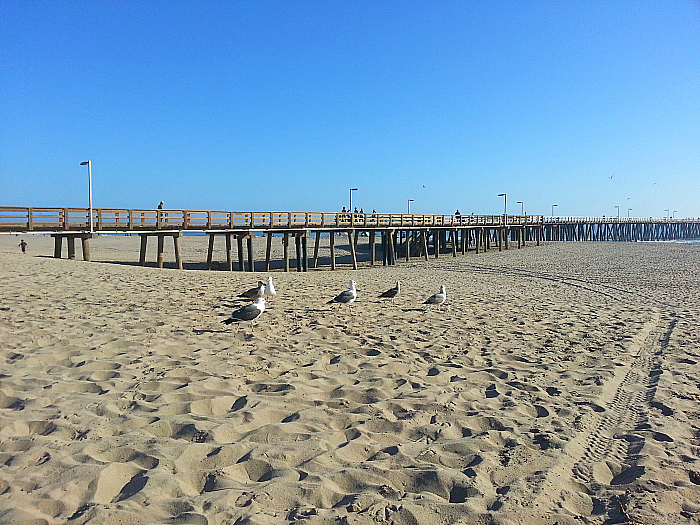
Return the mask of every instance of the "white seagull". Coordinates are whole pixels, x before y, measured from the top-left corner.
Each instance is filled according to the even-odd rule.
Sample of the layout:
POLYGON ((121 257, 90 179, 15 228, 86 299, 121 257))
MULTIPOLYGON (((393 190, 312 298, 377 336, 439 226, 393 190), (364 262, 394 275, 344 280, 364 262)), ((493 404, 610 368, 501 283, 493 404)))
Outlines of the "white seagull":
POLYGON ((357 299, 356 283, 353 279, 349 283, 349 289, 339 294, 326 304, 347 304, 351 311, 351 304, 357 299))
POLYGON ((390 299, 392 304, 394 303, 394 299, 400 294, 400 283, 401 282, 397 281, 396 286, 382 293, 379 297, 380 298, 388 298, 390 299))
POLYGON ((258 281, 258 285, 257 286, 246 291, 238 295, 238 297, 255 300, 264 296, 265 289, 265 285, 262 281, 258 281))
POLYGON ((269 275, 267 284, 265 286, 264 292, 264 296, 268 296, 270 301, 276 296, 277 292, 273 284, 272 277, 270 276, 269 275))
POLYGON ((253 330, 254 324, 254 320, 264 312, 265 308, 265 301, 263 297, 255 299, 253 303, 246 305, 231 313, 230 318, 223 320, 222 323, 226 324, 239 323, 245 321, 251 321, 251 327, 253 330))
POLYGON ((445 302, 446 298, 446 290, 444 285, 442 285, 439 293, 433 294, 423 302, 429 306, 425 308, 431 308, 431 309, 435 306, 439 307, 445 302))

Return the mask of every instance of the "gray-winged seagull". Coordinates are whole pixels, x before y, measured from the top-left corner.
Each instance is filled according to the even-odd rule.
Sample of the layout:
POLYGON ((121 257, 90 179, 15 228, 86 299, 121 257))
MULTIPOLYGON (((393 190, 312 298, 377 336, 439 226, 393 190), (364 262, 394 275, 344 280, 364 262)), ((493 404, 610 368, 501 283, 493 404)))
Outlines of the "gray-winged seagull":
POLYGON ((257 286, 246 291, 238 295, 238 297, 255 300, 264 296, 265 285, 262 281, 258 281, 258 285, 257 286))
POLYGON ((356 284, 355 280, 351 280, 349 284, 349 289, 339 294, 326 304, 346 304, 351 310, 351 305, 357 297, 356 284))
POLYGON ((425 300, 424 304, 430 305, 425 308, 432 308, 435 306, 439 307, 445 302, 446 298, 446 290, 444 285, 442 285, 439 293, 434 294, 425 300))
POLYGON ((396 286, 382 293, 379 297, 380 298, 388 298, 390 299, 392 304, 394 303, 394 299, 400 294, 400 283, 401 282, 397 281, 396 286))
POLYGON ((264 312, 265 308, 265 302, 264 298, 257 298, 254 302, 238 309, 231 313, 230 318, 223 320, 222 323, 226 324, 239 323, 245 321, 250 321, 252 329, 254 325, 254 320, 264 312))

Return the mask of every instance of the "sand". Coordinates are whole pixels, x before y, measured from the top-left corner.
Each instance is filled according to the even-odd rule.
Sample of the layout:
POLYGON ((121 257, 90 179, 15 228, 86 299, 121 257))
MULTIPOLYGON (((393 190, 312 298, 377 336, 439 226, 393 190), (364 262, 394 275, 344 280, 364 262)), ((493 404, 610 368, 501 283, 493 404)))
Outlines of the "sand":
MULTIPOLYGON (((19 252, 19 237, 0 236, 0 523, 7 524, 428 524, 698 524, 700 491, 700 244, 612 243, 551 243, 536 247, 357 270, 252 273, 137 267, 138 237, 99 237, 91 247, 96 263, 53 259, 49 237, 28 237, 29 254, 19 252), (272 274, 279 294, 254 326, 229 327, 221 323, 239 303, 234 296, 272 274), (351 309, 324 304, 347 286, 350 278, 357 281, 359 297, 351 309), (425 311, 421 302, 443 285, 448 289, 446 307, 425 311), (403 292, 394 305, 376 298, 400 279, 403 292)), ((184 239, 183 256, 193 264, 206 252, 206 237, 184 239)))

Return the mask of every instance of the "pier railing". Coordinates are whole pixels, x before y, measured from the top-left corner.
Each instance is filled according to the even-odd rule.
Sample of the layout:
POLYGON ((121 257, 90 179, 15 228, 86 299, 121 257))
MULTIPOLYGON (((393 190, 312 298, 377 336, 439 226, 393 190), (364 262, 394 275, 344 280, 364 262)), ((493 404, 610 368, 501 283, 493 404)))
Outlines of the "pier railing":
POLYGON ((543 224, 600 224, 604 223, 611 224, 628 224, 632 223, 637 224, 648 223, 652 223, 656 224, 661 223, 676 224, 692 222, 700 222, 700 219, 676 218, 656 218, 650 217, 646 218, 628 217, 598 217, 558 216, 548 217, 543 215, 543 224))
MULTIPOLYGON (((505 226, 541 226, 544 221, 543 215, 443 215, 423 214, 292 212, 250 212, 228 211, 128 209, 96 208, 92 211, 92 230, 98 232, 179 230, 190 231, 235 230, 271 230, 318 229, 337 230, 360 229, 415 228, 449 228, 480 227, 497 228, 505 226)), ((0 232, 35 232, 90 231, 90 210, 86 208, 10 207, 0 207, 0 232)))

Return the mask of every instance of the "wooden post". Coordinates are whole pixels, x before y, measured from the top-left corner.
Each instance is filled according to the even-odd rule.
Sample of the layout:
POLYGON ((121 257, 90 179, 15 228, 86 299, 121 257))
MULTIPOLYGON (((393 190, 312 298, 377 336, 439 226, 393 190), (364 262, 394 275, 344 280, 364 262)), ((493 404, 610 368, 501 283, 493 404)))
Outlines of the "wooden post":
POLYGON ((336 269, 335 247, 335 232, 331 231, 329 239, 330 243, 331 265, 331 269, 334 270, 336 269))
POLYGON ((451 232, 452 250, 453 257, 457 257, 457 230, 452 228, 451 232))
POLYGON ((139 234, 141 239, 140 238, 141 243, 140 248, 140 254, 139 265, 141 266, 145 266, 146 258, 146 254, 148 235, 146 234, 139 234))
POLYGON ((296 261, 296 268, 298 272, 302 272, 301 250, 301 240, 299 236, 295 235, 296 261))
MULTIPOLYGON (((316 234, 313 259, 312 265, 313 269, 318 267, 318 258, 320 246, 321 231, 317 231, 316 234)), ((332 236, 332 231, 331 234, 332 236)))
POLYGON ((370 265, 374 265, 375 263, 375 250, 376 232, 377 231, 373 230, 369 233, 369 241, 370 261, 370 265))
POLYGON ((284 253, 285 267, 284 271, 289 273, 289 233, 285 231, 283 239, 283 249, 284 253))
POLYGON ((68 259, 70 260, 74 260, 75 258, 75 237, 71 235, 67 235, 68 255, 68 259))
POLYGON ((253 249, 253 233, 250 231, 247 237, 248 260, 249 268, 249 272, 254 272, 255 270, 254 258, 253 249))
POLYGON ((273 232, 268 232, 267 235, 266 257, 265 262, 265 271, 269 271, 270 269, 270 263, 272 246, 273 236, 274 236, 273 232))
POLYGON ((62 253, 62 246, 63 236, 59 235, 55 235, 54 238, 54 258, 59 258, 60 260, 62 253))
POLYGON ((429 260, 428 246, 427 241, 427 230, 422 230, 421 232, 422 244, 422 249, 424 256, 425 261, 429 260))
POLYGON ((157 234, 157 268, 163 268, 164 264, 164 234, 157 234))
POLYGON ((355 250, 357 249, 358 241, 358 239, 360 231, 359 230, 355 230, 354 235, 354 246, 355 250))
POLYGON ((239 235, 238 234, 237 239, 238 262, 239 271, 244 271, 244 267, 243 246, 243 238, 239 235))
POLYGON ((524 227, 520 227, 519 229, 518 227, 518 248, 521 248, 521 243, 523 247, 524 247, 525 242, 524 235, 524 227))
POLYGON ((439 231, 435 230, 433 230, 433 234, 434 254, 434 258, 437 259, 439 258, 440 238, 439 231))
POLYGON ((89 261, 91 260, 89 244, 89 240, 91 236, 92 235, 82 235, 81 238, 82 244, 82 248, 83 260, 85 261, 89 261))
POLYGON ((206 266, 207 270, 211 270, 211 266, 213 257, 213 251, 215 236, 215 234, 211 233, 209 235, 208 249, 206 266))
POLYGON ((395 237, 394 239, 395 233, 390 230, 387 234, 388 240, 387 238, 388 252, 388 265, 395 265, 395 237))
POLYGON ((383 266, 386 266, 388 263, 387 244, 388 244, 386 231, 382 230, 381 235, 382 233, 382 246, 383 262, 383 266))
POLYGON ((406 233, 406 239, 405 244, 406 250, 406 254, 405 256, 406 262, 410 262, 410 258, 411 242, 410 238, 411 236, 411 232, 407 230, 405 233, 406 233))
POLYGON ((357 265, 356 252, 353 240, 353 231, 349 230, 345 233, 347 233, 348 241, 350 246, 351 258, 354 271, 358 269, 357 265))
POLYGON ((308 272, 308 263, 307 240, 307 236, 305 231, 301 239, 302 243, 302 262, 303 270, 304 272, 308 272))
POLYGON ((175 258, 178 269, 183 270, 183 263, 181 258, 180 241, 180 232, 175 233, 173 236, 174 248, 175 258))
POLYGON ((392 235, 392 264, 395 265, 397 261, 396 260, 397 255, 398 251, 399 239, 399 233, 398 231, 394 231, 392 235))
POLYGON ((233 269, 232 258, 231 247, 232 249, 231 238, 231 233, 226 233, 225 235, 226 249, 226 253, 227 267, 228 271, 232 271, 233 269))

